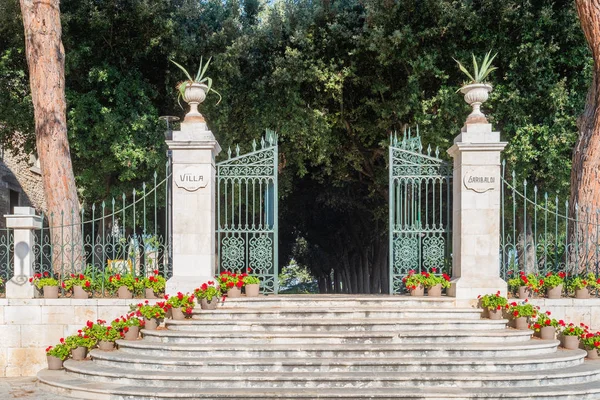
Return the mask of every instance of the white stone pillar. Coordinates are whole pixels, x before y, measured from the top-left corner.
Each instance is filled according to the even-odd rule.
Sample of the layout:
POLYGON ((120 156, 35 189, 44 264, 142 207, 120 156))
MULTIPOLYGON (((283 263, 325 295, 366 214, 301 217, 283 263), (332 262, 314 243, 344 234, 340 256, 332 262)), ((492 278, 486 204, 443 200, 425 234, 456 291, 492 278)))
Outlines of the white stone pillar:
POLYGON ((507 284, 500 278, 499 269, 500 243, 501 153, 507 142, 501 142, 499 132, 493 132, 491 125, 483 118, 472 123, 468 120, 461 133, 454 139, 454 145, 447 151, 454 158, 453 183, 453 271, 451 285, 447 295, 461 299, 472 300, 481 294, 495 293, 499 290, 505 297, 507 293, 507 284))
POLYGON ((172 260, 173 276, 167 282, 166 293, 190 292, 204 282, 214 279, 216 265, 215 250, 216 179, 215 158, 221 150, 218 143, 202 117, 190 118, 188 114, 179 131, 174 131, 172 140, 166 141, 172 153, 172 260))
POLYGON ((36 215, 34 208, 28 207, 15 207, 13 215, 5 215, 7 228, 13 229, 14 253, 14 261, 13 259, 14 272, 13 276, 6 284, 6 297, 16 299, 26 299, 35 297, 35 289, 33 285, 29 283, 29 279, 33 276, 34 272, 33 268, 34 256, 33 245, 34 247, 34 229, 42 229, 42 220, 40 216, 36 215))

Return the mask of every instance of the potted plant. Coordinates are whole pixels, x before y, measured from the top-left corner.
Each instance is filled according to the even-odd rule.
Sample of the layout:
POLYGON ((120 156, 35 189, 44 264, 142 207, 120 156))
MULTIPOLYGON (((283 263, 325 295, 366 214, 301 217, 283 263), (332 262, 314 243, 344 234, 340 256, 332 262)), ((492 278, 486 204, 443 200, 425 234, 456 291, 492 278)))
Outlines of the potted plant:
POLYGON ((247 275, 242 278, 242 279, 246 296, 249 297, 256 297, 259 295, 260 289, 260 279, 255 276, 247 275))
POLYGON ((537 336, 544 340, 555 340, 556 329, 558 325, 558 321, 554 319, 548 318, 551 314, 549 310, 544 313, 538 313, 537 318, 531 322, 529 327, 535 331, 536 336, 537 336))
POLYGON ((113 275, 109 276, 108 281, 109 289, 112 293, 117 292, 118 298, 123 299, 133 299, 133 294, 139 292, 142 286, 142 282, 139 281, 139 278, 135 277, 131 274, 120 274, 118 273, 113 275))
POLYGON ((65 338, 60 338, 60 344, 54 346, 50 346, 46 348, 46 352, 48 367, 49 370, 59 370, 63 368, 63 364, 64 360, 68 357, 71 351, 68 345, 65 344, 65 338))
POLYGON ((410 292, 410 296, 424 296, 424 286, 427 279, 428 273, 424 271, 420 274, 417 274, 414 270, 410 270, 407 276, 403 277, 402 281, 410 292))
POLYGON ((156 299, 159 295, 163 294, 166 286, 166 281, 164 277, 160 276, 158 270, 153 270, 154 275, 144 278, 142 282, 145 289, 145 297, 149 299, 156 299))
POLYGON ((589 332, 585 332, 581 338, 581 342, 584 348, 587 352, 587 357, 590 359, 599 359, 600 357, 597 350, 600 350, 600 332, 593 333, 589 332))
POLYGON ((66 291, 73 289, 73 297, 76 299, 89 299, 89 293, 93 292, 94 287, 92 279, 88 277, 83 274, 79 273, 80 274, 70 274, 69 278, 63 281, 62 286, 66 291))
POLYGON ((585 299, 590 298, 589 287, 596 287, 596 278, 594 273, 590 273, 584 277, 579 275, 575 276, 568 280, 567 285, 567 289, 574 292, 576 298, 581 299, 585 299))
POLYGON ((185 294, 178 292, 177 295, 168 298, 167 303, 171 307, 172 317, 175 320, 182 320, 186 318, 191 318, 192 313, 195 306, 195 295, 187 293, 185 294))
POLYGON ((541 279, 540 282, 541 286, 546 289, 547 297, 550 299, 557 299, 561 298, 562 290, 565 277, 565 273, 561 271, 556 274, 549 272, 546 274, 545 278, 541 279))
POLYGON ((204 283, 198 288, 194 292, 197 298, 200 299, 200 303, 201 309, 210 310, 216 309, 221 294, 220 290, 220 286, 216 285, 214 281, 209 281, 204 283))
POLYGON ((123 332, 123 336, 125 340, 137 340, 139 336, 140 329, 144 327, 144 320, 139 318, 135 313, 131 313, 126 316, 121 316, 120 318, 116 318, 111 324, 111 326, 121 332, 123 332))
POLYGON ((464 94, 465 101, 471 106, 473 110, 467 119, 467 123, 471 123, 482 122, 487 123, 485 116, 480 109, 481 104, 488 100, 489 94, 492 90, 492 86, 484 81, 488 75, 497 68, 492 66, 491 64, 497 54, 491 56, 490 50, 479 65, 474 55, 472 53, 473 67, 473 73, 469 72, 457 59, 456 61, 460 69, 469 79, 468 83, 462 86, 459 91, 464 94))
POLYGON ((91 337, 79 330, 77 335, 73 335, 69 336, 65 339, 65 343, 71 350, 71 355, 73 360, 78 361, 84 360, 86 358, 88 351, 95 347, 96 343, 96 339, 91 337))
POLYGON ((483 296, 477 296, 480 301, 481 307, 488 311, 489 318, 495 320, 502 319, 502 314, 504 310, 508 303, 506 298, 500 295, 500 290, 495 294, 487 294, 483 296))
POLYGON ((195 77, 192 77, 190 73, 182 66, 173 60, 169 60, 183 71, 187 79, 177 84, 176 87, 178 91, 178 103, 181 98, 190 105, 190 112, 185 116, 202 117, 198 110, 198 105, 204 101, 207 95, 211 92, 213 92, 219 96, 218 104, 221 100, 221 95, 212 88, 212 79, 205 75, 212 58, 209 58, 207 62, 203 65, 203 60, 201 56, 198 71, 195 77))
POLYGON ((537 276, 533 274, 526 275, 522 270, 519 274, 519 276, 508 280, 508 286, 518 291, 518 297, 521 299, 526 299, 531 297, 535 293, 539 292, 539 280, 537 276))
POLYGON ((515 302, 510 303, 508 307, 508 312, 514 322, 514 326, 516 329, 523 330, 529 329, 529 318, 536 318, 540 307, 536 307, 529 303, 526 298, 522 303, 519 304, 515 302))
POLYGON ((580 341, 580 337, 585 333, 584 325, 585 326, 582 322, 579 327, 572 323, 567 324, 562 320, 558 320, 559 332, 559 338, 561 342, 562 347, 573 350, 579 348, 580 341))
POLYGON ((145 300, 144 303, 138 303, 136 309, 136 313, 137 313, 144 318, 144 328, 148 330, 156 330, 160 324, 161 321, 165 318, 167 309, 171 307, 165 302, 158 302, 154 304, 150 304, 148 300, 145 300))
POLYGON ((43 274, 37 273, 31 278, 29 280, 38 290, 42 291, 45 299, 54 299, 58 298, 59 281, 51 276, 49 272, 45 271, 43 274))
POLYGON ((97 320, 97 323, 93 323, 90 321, 88 321, 86 327, 83 328, 83 332, 90 337, 94 338, 97 342, 98 348, 104 351, 111 351, 115 349, 115 341, 123 337, 124 333, 114 328, 110 325, 105 325, 107 321, 101 320, 97 320))
POLYGON ((445 272, 441 275, 436 275, 437 269, 438 268, 432 267, 429 274, 426 277, 424 284, 424 286, 427 290, 427 295, 431 297, 440 297, 442 293, 442 289, 446 289, 450 287, 450 278, 445 272))
POLYGON ((218 278, 222 293, 226 293, 228 298, 236 298, 241 296, 241 290, 244 285, 243 279, 248 275, 244 274, 240 274, 240 275, 226 271, 225 271, 220 274, 218 278))

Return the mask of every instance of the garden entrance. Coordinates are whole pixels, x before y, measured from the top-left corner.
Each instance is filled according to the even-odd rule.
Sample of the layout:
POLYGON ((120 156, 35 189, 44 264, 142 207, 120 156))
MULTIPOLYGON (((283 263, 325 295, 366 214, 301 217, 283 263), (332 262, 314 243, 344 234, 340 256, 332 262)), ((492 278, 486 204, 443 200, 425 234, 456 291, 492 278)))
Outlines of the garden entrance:
POLYGON ((389 224, 390 294, 398 294, 403 292, 402 278, 412 270, 418 272, 435 267, 440 273, 444 270, 451 271, 452 169, 451 164, 439 158, 439 149, 432 150, 429 146, 424 152, 420 135, 412 136, 409 129, 400 140, 396 135, 391 140, 389 148, 389 224))

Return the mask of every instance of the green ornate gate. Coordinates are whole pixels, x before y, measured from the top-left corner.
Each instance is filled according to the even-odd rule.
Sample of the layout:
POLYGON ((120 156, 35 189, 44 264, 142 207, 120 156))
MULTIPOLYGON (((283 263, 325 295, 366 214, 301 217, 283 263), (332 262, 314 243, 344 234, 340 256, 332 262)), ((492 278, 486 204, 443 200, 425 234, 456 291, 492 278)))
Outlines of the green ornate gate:
POLYGON ((218 271, 245 272, 258 276, 261 281, 261 289, 263 293, 278 293, 278 199, 277 192, 278 156, 277 138, 274 132, 267 131, 266 137, 261 139, 260 146, 254 140, 252 153, 240 155, 240 147, 236 146, 234 158, 229 148, 227 160, 217 163, 217 225, 216 229, 218 248, 217 253, 218 271))
POLYGON ((401 293, 405 289, 401 279, 412 270, 418 273, 435 267, 440 274, 444 269, 449 272, 451 249, 451 227, 452 169, 450 164, 438 158, 439 148, 432 152, 431 146, 424 152, 419 133, 412 137, 410 131, 404 133, 402 140, 395 136, 390 138, 389 155, 389 223, 390 291, 391 295, 401 293))

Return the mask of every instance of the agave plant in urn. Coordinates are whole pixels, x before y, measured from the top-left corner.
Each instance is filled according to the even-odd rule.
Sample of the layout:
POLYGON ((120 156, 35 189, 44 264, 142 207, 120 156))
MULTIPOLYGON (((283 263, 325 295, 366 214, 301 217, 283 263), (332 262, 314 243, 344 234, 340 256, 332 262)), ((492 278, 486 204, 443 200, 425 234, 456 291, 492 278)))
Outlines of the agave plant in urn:
POLYGON ((465 101, 473 108, 467 119, 467 123, 486 123, 488 122, 485 116, 481 111, 480 106, 487 100, 492 89, 491 85, 485 81, 489 74, 498 68, 491 65, 497 54, 491 56, 491 50, 485 56, 481 63, 478 63, 474 55, 472 55, 473 63, 473 69, 472 73, 465 68, 458 60, 455 60, 458 64, 461 71, 469 78, 468 82, 457 91, 463 93, 465 101))

